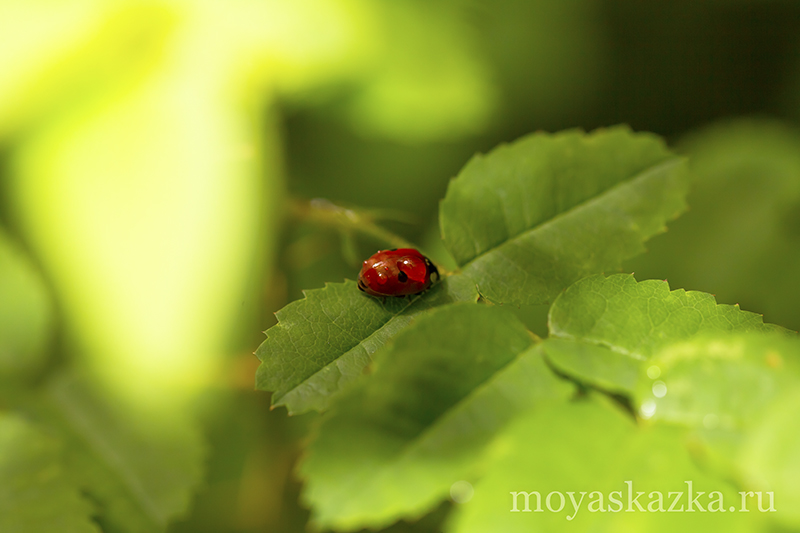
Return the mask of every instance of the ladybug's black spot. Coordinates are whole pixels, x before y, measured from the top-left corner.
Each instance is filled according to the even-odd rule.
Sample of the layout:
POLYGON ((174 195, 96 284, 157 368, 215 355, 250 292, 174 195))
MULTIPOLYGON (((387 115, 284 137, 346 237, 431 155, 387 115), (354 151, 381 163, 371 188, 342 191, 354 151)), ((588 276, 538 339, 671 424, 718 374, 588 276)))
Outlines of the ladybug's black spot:
POLYGON ((407 273, 400 271, 398 275, 398 279, 401 283, 405 283, 408 279, 407 273))

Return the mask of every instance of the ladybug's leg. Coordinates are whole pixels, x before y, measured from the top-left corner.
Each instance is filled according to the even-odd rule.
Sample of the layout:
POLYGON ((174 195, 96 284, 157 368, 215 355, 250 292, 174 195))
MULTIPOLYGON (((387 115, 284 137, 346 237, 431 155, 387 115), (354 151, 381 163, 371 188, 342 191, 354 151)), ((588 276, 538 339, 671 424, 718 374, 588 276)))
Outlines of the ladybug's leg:
POLYGON ((438 281, 441 279, 440 274, 437 268, 431 261, 426 258, 426 260, 427 272, 429 277, 433 274, 435 273, 438 281))

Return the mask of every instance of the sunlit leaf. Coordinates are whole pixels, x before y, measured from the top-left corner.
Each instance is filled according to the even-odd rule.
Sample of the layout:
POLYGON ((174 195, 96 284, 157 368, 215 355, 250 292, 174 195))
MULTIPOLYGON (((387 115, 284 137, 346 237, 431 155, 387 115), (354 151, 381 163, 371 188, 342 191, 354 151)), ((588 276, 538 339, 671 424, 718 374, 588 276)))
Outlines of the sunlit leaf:
MULTIPOLYGON (((636 406, 641 416, 653 422, 684 426, 693 429, 693 447, 699 460, 706 468, 724 477, 737 480, 743 491, 762 491, 762 499, 771 490, 781 511, 769 517, 794 526, 800 525, 800 498, 795 477, 800 467, 800 425, 795 418, 798 406, 797 393, 800 388, 800 339, 783 335, 712 335, 708 334, 664 348, 649 361, 636 393, 636 406)), ((750 505, 755 508, 758 499, 755 495, 750 505)), ((763 507, 769 506, 764 498, 763 507)))
POLYGON ((151 4, 115 6, 92 0, 55 3, 41 0, 6 0, 0 4, 0 34, 4 36, 0 51, 0 139, 64 111, 65 107, 83 102, 116 87, 141 65, 143 60, 152 59, 163 39, 169 24, 165 11, 151 4))
POLYGON ((505 309, 466 304, 440 308, 421 318, 401 334, 377 356, 374 373, 340 396, 323 422, 300 470, 307 481, 304 499, 312 505, 315 524, 342 530, 385 526, 402 517, 415 518, 434 508, 449 492, 455 482, 474 479, 482 473, 482 451, 498 431, 518 413, 547 402, 563 400, 572 388, 549 371, 526 329, 505 309))
POLYGON ((700 292, 679 290, 671 291, 665 281, 649 280, 637 282, 632 275, 619 274, 608 277, 598 275, 581 280, 570 287, 554 302, 549 315, 550 336, 556 339, 551 350, 546 342, 545 349, 551 362, 563 372, 585 382, 607 390, 630 393, 636 384, 643 361, 650 359, 660 348, 703 332, 786 331, 779 327, 763 323, 761 315, 740 310, 737 306, 717 304, 712 295, 700 292))
POLYGON ((0 530, 4 533, 99 533, 100 529, 92 522, 93 506, 81 495, 78 485, 64 468, 61 451, 58 441, 19 416, 3 413, 0 417, 0 530))
MULTIPOLYGON (((766 413, 762 423, 755 427, 739 456, 741 467, 741 477, 746 481, 747 489, 760 492, 763 499, 763 509, 769 508, 768 492, 772 493, 775 499, 775 512, 770 511, 772 519, 794 528, 800 527, 800 486, 797 482, 800 471, 800 424, 796 415, 800 409, 800 392, 796 384, 793 392, 787 394, 766 413)), ((758 499, 751 499, 751 505, 755 510, 758 499)), ((800 355, 797 351, 794 356, 800 355)))
POLYGON ((416 316, 434 307, 461 301, 477 301, 477 294, 473 283, 462 276, 449 276, 419 297, 377 299, 359 291, 355 282, 328 284, 325 288, 307 291, 306 298, 292 303, 277 313, 279 324, 267 331, 268 338, 261 344, 256 353, 262 362, 256 377, 256 388, 274 392, 272 399, 273 405, 286 405, 291 415, 313 410, 325 410, 332 396, 358 377, 369 362, 372 354, 390 338, 413 321, 416 316))
POLYGON ((475 281, 481 294, 494 301, 522 304, 546 304, 563 289, 585 275, 619 269, 621 261, 644 251, 643 242, 663 230, 665 222, 675 217, 685 208, 686 166, 683 160, 674 156, 657 137, 647 134, 635 134, 623 126, 587 134, 576 130, 553 135, 537 133, 496 149, 487 155, 473 158, 450 185, 440 210, 440 221, 444 242, 466 275, 475 281))
POLYGON ((779 335, 722 335, 705 334, 690 340, 665 347, 649 360, 636 390, 636 401, 641 411, 643 404, 646 418, 693 427, 736 429, 751 426, 763 417, 764 410, 784 393, 800 386, 800 339, 779 335))
POLYGON ((495 458, 485 477, 476 484, 473 500, 459 507, 447 530, 451 533, 483 533, 490 530, 508 533, 536 531, 617 532, 621 531, 698 532, 713 530, 752 531, 749 515, 730 512, 730 505, 739 508, 740 498, 731 485, 702 472, 693 462, 683 443, 682 433, 675 428, 657 427, 637 428, 632 419, 615 408, 592 401, 582 401, 535 411, 516 420, 492 447, 495 458), (690 483, 693 497, 705 513, 692 503, 693 512, 688 511, 690 483), (675 498, 670 493, 680 492, 681 498, 671 512, 667 512, 675 498), (661 493, 663 504, 659 508, 656 492, 661 493), (524 492, 528 493, 529 503, 526 511, 524 492), (720 504, 711 504, 711 499, 722 498, 720 504), (717 512, 708 512, 711 505, 717 512))

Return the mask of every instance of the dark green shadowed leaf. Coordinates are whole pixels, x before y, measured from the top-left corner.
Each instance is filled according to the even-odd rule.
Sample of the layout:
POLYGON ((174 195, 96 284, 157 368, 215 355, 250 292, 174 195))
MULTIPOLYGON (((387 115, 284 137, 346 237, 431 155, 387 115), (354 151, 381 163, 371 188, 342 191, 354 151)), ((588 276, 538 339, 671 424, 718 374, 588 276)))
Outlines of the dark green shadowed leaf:
POLYGON ((285 405, 290 414, 298 414, 312 410, 323 410, 328 407, 331 397, 360 375, 375 351, 418 316, 432 308, 461 301, 476 301, 478 296, 473 282, 463 276, 447 276, 422 295, 406 298, 374 298, 359 291, 355 282, 327 284, 325 288, 307 291, 304 299, 291 303, 276 314, 280 323, 267 331, 267 338, 255 352, 262 363, 257 372, 255 386, 259 389, 273 392, 272 405, 285 405))
POLYGON ((195 425, 167 404, 157 412, 129 406, 113 395, 99 391, 91 381, 76 375, 64 374, 55 377, 36 395, 19 405, 21 409, 64 441, 63 464, 70 477, 97 506, 97 521, 104 531, 119 533, 156 533, 166 531, 169 523, 188 512, 194 491, 202 479, 205 450, 202 438, 195 425))
POLYGON ((684 210, 687 178, 685 161, 674 156, 659 138, 650 134, 635 134, 625 127, 617 127, 586 134, 579 131, 569 131, 554 135, 537 133, 496 149, 486 156, 475 156, 451 183, 440 209, 440 221, 444 242, 466 275, 475 281, 481 294, 494 301, 529 305, 547 303, 571 283, 589 274, 620 269, 621 261, 644 251, 643 243, 652 236, 663 231, 665 222, 675 217, 684 210))
POLYGON ((376 356, 373 373, 342 394, 325 417, 300 469, 306 483, 304 498, 313 508, 313 520, 318 526, 340 530, 383 527, 401 518, 416 518, 446 499, 453 482, 476 479, 483 472, 482 451, 500 429, 520 412, 545 403, 562 401, 572 393, 572 386, 552 375, 528 332, 509 311, 496 307, 462 304, 438 309, 419 319, 376 356))
POLYGON ((46 434, 19 416, 5 413, 0 415, 0 532, 9 533, 99 533, 100 529, 91 519, 94 510, 91 504, 81 496, 78 485, 65 471, 59 444, 53 437, 46 434))
POLYGON ((797 280, 800 255, 800 131, 776 120, 739 119, 723 121, 686 136, 678 146, 690 161, 692 185, 688 200, 691 210, 670 226, 670 232, 650 243, 648 253, 626 263, 625 269, 647 278, 668 278, 672 286, 706 291, 715 294, 719 302, 738 303, 745 308, 762 311, 770 322, 778 323, 795 330, 800 329, 800 284, 797 280))
POLYGON ((33 376, 40 371, 46 362, 48 345, 52 334, 53 318, 52 305, 44 281, 24 253, 0 230, 0 381, 16 381, 33 376))
POLYGON ((637 282, 632 275, 618 274, 607 277, 599 275, 581 280, 570 287, 554 302, 549 315, 550 339, 545 343, 544 348, 552 364, 566 374, 592 385, 616 392, 631 393, 635 387, 642 362, 650 358, 663 347, 704 332, 786 331, 779 327, 763 323, 761 315, 740 310, 737 306, 717 304, 712 295, 700 292, 679 290, 671 291, 665 281, 649 280, 637 282))

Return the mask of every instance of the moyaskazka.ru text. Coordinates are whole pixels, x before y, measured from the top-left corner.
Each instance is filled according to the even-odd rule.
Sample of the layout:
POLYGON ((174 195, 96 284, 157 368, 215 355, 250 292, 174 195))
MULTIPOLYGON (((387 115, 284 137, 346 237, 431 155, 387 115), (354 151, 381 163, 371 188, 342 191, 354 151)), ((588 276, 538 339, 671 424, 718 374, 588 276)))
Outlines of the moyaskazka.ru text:
POLYGON ((692 481, 685 481, 685 491, 635 491, 632 481, 624 481, 625 489, 606 493, 598 491, 563 492, 555 491, 544 494, 538 491, 526 492, 510 492, 511 504, 510 512, 537 512, 566 513, 566 519, 571 521, 582 511, 594 513, 601 512, 645 512, 656 513, 681 512, 716 513, 757 511, 762 512, 776 512, 773 492, 747 491, 739 492, 735 501, 726 500, 720 491, 697 491, 692 481))

